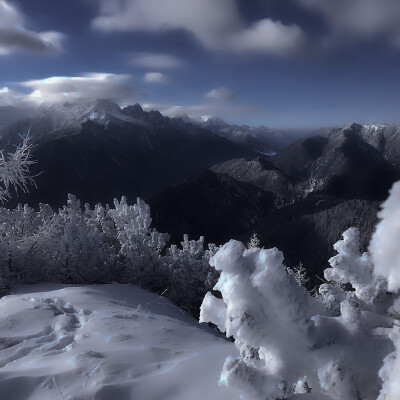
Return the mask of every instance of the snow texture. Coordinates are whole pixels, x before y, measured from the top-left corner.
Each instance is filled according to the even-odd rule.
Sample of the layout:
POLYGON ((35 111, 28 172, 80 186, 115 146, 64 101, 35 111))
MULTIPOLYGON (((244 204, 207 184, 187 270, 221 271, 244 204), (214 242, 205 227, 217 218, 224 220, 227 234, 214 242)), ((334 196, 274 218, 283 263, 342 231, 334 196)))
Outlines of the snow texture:
POLYGON ((56 399, 73 400, 130 400, 135 399, 158 400, 162 399, 191 400, 209 399, 230 400, 240 399, 237 393, 218 386, 218 374, 227 356, 236 353, 233 344, 215 335, 211 329, 202 327, 184 312, 162 297, 151 294, 135 286, 115 284, 77 287, 46 284, 14 287, 15 293, 0 299, 0 398, 6 400, 52 400, 56 399))

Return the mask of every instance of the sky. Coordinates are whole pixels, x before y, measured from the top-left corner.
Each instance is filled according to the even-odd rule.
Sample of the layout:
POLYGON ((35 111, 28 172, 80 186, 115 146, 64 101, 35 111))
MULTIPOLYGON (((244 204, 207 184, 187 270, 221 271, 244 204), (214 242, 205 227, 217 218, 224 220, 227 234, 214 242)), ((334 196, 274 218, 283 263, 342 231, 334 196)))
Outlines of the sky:
POLYGON ((186 114, 194 118, 212 115, 236 124, 263 125, 274 128, 299 128, 337 126, 349 123, 400 123, 400 1, 394 0, 103 0, 0 0, 0 105, 22 106, 79 98, 109 98, 122 106, 139 102, 146 109, 157 109, 169 116, 186 114))

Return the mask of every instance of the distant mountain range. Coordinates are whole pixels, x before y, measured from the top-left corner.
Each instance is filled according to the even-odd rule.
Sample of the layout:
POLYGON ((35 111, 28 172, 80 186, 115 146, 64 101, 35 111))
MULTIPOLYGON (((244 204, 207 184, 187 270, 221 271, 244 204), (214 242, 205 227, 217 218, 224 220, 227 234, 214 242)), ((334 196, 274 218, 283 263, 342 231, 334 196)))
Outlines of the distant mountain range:
POLYGON ((139 105, 130 106, 121 110, 117 105, 108 101, 102 100, 94 102, 82 101, 76 104, 66 103, 62 105, 42 106, 32 115, 2 130, 0 146, 8 148, 21 140, 18 134, 28 132, 36 146, 35 153, 37 164, 33 169, 38 189, 15 200, 36 204, 45 202, 57 207, 63 206, 68 193, 74 193, 84 202, 94 203, 101 202, 112 202, 114 198, 125 195, 134 200, 138 196, 145 198, 155 194, 168 185, 176 184, 184 180, 187 175, 196 171, 230 159, 250 155, 248 150, 195 125, 180 120, 163 117, 158 111, 145 112, 139 105))
POLYGON ((207 240, 220 244, 232 238, 247 241, 253 232, 257 233, 264 247, 276 246, 284 252, 287 264, 293 266, 302 261, 312 274, 318 274, 333 251, 332 245, 348 226, 358 226, 362 232, 362 243, 365 248, 375 224, 379 202, 385 199, 392 183, 400 178, 400 128, 392 125, 351 125, 338 129, 325 129, 313 132, 286 131, 230 125, 220 119, 210 119, 199 122, 186 118, 167 118, 157 111, 145 112, 139 104, 122 108, 107 100, 81 100, 76 102, 41 106, 32 112, 0 107, 0 147, 9 148, 20 141, 19 134, 30 134, 36 146, 34 157, 38 161, 33 170, 38 188, 11 201, 9 207, 19 202, 26 202, 34 206, 44 202, 58 208, 64 204, 69 191, 86 203, 109 202, 124 194, 133 202, 138 195, 151 204, 154 227, 171 234, 171 241, 179 242, 184 232, 196 237, 204 234, 207 240))

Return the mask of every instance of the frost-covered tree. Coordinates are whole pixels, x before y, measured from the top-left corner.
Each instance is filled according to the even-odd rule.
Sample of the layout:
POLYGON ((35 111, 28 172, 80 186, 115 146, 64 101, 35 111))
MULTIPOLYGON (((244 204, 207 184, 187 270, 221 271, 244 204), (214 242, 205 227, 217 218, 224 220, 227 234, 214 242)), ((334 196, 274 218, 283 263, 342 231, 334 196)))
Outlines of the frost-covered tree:
POLYGON ((163 268, 167 270, 169 279, 166 289, 169 293, 169 297, 176 303, 189 309, 195 309, 196 305, 200 304, 203 297, 214 286, 217 281, 218 275, 217 271, 209 264, 210 258, 216 253, 218 248, 212 244, 208 244, 208 249, 204 249, 204 237, 200 237, 197 241, 189 239, 188 235, 184 235, 183 242, 181 242, 182 250, 175 245, 168 248, 165 257, 162 258, 163 268))
POLYGON ((23 139, 22 144, 16 148, 15 152, 7 153, 3 150, 0 151, 0 201, 3 202, 7 200, 11 197, 11 191, 13 188, 17 195, 19 189, 25 193, 28 192, 28 186, 35 183, 29 171, 30 166, 36 163, 32 157, 32 149, 34 147, 30 141, 29 137, 23 139))
POLYGON ((124 196, 121 201, 115 200, 113 208, 99 204, 92 209, 87 203, 83 208, 80 202, 74 195, 68 195, 67 204, 57 212, 53 211, 49 205, 40 205, 39 211, 20 205, 13 210, 0 207, 0 275, 3 283, 7 280, 30 283, 41 280, 69 283, 84 283, 131 282, 158 293, 163 293, 179 305, 188 308, 196 314, 204 294, 215 284, 218 274, 209 264, 210 257, 216 253, 216 246, 210 245, 204 250, 204 237, 197 241, 189 240, 185 234, 181 249, 173 245, 167 248, 168 235, 151 228, 150 207, 140 199, 133 205, 129 205, 124 196))
POLYGON ((248 249, 252 248, 256 248, 260 247, 260 241, 256 233, 254 232, 250 238, 249 242, 247 243, 247 247, 248 249))
MULTIPOLYGON (((4 202, 10 198, 12 189, 13 189, 17 195, 19 190, 27 193, 29 184, 35 184, 29 169, 35 162, 32 157, 32 152, 33 146, 28 137, 23 139, 22 144, 16 148, 15 152, 6 154, 4 150, 0 150, 0 201, 4 202)), ((6 245, 11 243, 7 240, 0 242, 0 290, 6 288, 12 272, 9 267, 10 246, 6 245)), ((4 233, 4 227, 1 228, 4 233)))
POLYGON ((162 276, 158 276, 161 253, 165 246, 169 238, 168 234, 159 233, 154 229, 150 228, 151 223, 150 208, 144 201, 138 198, 136 204, 132 206, 128 205, 126 198, 122 197, 121 201, 114 200, 114 209, 109 209, 109 214, 115 226, 116 232, 116 236, 120 244, 120 254, 123 258, 124 270, 124 275, 123 280, 140 284, 149 288, 158 286, 157 280, 163 280, 162 276))
POLYGON ((382 209, 378 215, 380 220, 373 237, 370 245, 375 273, 385 278, 388 283, 388 289, 395 294, 396 298, 390 311, 394 317, 395 321, 394 325, 390 332, 390 336, 395 346, 395 351, 386 357, 384 364, 380 372, 380 375, 384 383, 378 400, 395 400, 400 399, 400 328, 399 324, 400 310, 400 201, 400 182, 396 182, 391 190, 390 195, 386 202, 383 204, 382 209))
POLYGON ((246 249, 240 242, 232 241, 223 246, 210 261, 221 274, 215 289, 222 293, 222 300, 207 294, 201 307, 200 322, 214 322, 228 337, 234 337, 239 356, 226 360, 220 379, 220 383, 239 389, 244 399, 274 400, 288 398, 297 393, 303 393, 304 398, 317 394, 335 400, 372 400, 378 397, 382 382, 378 372, 386 356, 393 351, 393 344, 387 336, 387 330, 392 327, 393 320, 385 314, 385 306, 391 302, 391 296, 386 295, 386 280, 374 275, 369 254, 360 254, 358 231, 351 229, 344 233, 344 239, 335 245, 338 255, 330 260, 331 267, 325 273, 325 277, 332 282, 322 285, 319 298, 313 298, 296 280, 295 273, 285 268, 282 253, 275 249, 246 249), (340 284, 351 284, 354 290, 345 291, 340 284))
POLYGON ((87 204, 82 211, 79 199, 72 195, 68 195, 67 205, 57 212, 47 221, 46 230, 42 230, 38 245, 40 249, 41 258, 46 259, 47 270, 46 275, 52 280, 57 280, 65 282, 108 282, 113 279, 112 269, 116 270, 117 258, 116 253, 120 248, 115 249, 116 241, 116 232, 107 232, 103 230, 107 216, 102 206, 98 205, 92 210, 87 204))

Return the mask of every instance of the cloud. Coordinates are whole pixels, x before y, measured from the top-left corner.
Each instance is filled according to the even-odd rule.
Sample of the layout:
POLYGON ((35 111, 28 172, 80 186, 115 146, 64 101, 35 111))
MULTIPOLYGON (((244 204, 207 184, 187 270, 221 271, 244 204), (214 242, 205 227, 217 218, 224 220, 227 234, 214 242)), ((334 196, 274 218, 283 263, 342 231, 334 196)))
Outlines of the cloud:
POLYGON ((250 51, 260 53, 268 53, 276 55, 282 55, 295 53, 302 48, 305 40, 302 30, 298 26, 294 25, 287 26, 278 21, 275 22, 270 19, 264 19, 255 23, 249 28, 241 31, 233 35, 229 38, 228 44, 233 51, 240 52, 246 52, 250 51))
POLYGON ((0 0, 0 55, 6 55, 16 51, 49 52, 57 51, 61 49, 61 43, 64 37, 64 35, 58 32, 40 32, 40 33, 29 30, 24 27, 24 20, 23 16, 15 6, 4 0, 0 0))
POLYGON ((281 55, 290 54, 301 46, 303 41, 303 34, 300 28, 294 25, 287 26, 278 21, 267 19, 260 20, 252 25, 247 25, 241 17, 235 0, 121 0, 117 2, 111 2, 107 0, 98 0, 100 5, 100 14, 92 22, 93 28, 105 31, 141 31, 155 33, 178 30, 184 30, 193 35, 205 48, 213 51, 242 53, 249 52, 260 52, 281 55))
POLYGON ((145 53, 134 53, 129 56, 129 62, 131 65, 140 67, 148 69, 173 69, 181 67, 184 65, 184 62, 178 58, 174 56, 169 54, 155 53, 145 53))
POLYGON ((330 31, 328 41, 334 43, 342 42, 345 37, 346 43, 353 41, 372 39, 378 37, 383 37, 391 43, 396 45, 400 45, 400 2, 397 0, 386 0, 382 1, 372 0, 297 0, 302 6, 318 13, 324 17, 328 24, 330 31))
POLYGON ((260 111, 258 108, 239 105, 231 105, 226 103, 220 104, 214 104, 180 105, 145 103, 142 106, 144 110, 148 111, 155 110, 159 110, 163 115, 171 117, 177 117, 188 116, 193 119, 197 120, 201 120, 205 117, 209 118, 215 116, 222 118, 230 118, 231 116, 236 114, 251 113, 260 111))
POLYGON ((157 84, 167 83, 168 81, 167 77, 162 73, 158 72, 148 72, 144 75, 143 79, 146 83, 157 84))
POLYGON ((103 73, 90 73, 82 76, 72 77, 51 77, 43 79, 20 82, 19 85, 31 91, 25 95, 23 92, 12 91, 6 88, 0 89, 0 105, 17 105, 29 103, 55 102, 82 98, 95 99, 109 99, 117 102, 122 105, 134 103, 136 91, 131 85, 132 75, 123 74, 119 75, 103 73))
POLYGON ((236 93, 232 90, 228 88, 224 87, 220 87, 212 90, 206 93, 204 96, 206 98, 223 101, 228 101, 232 100, 236 97, 236 93))
POLYGON ((6 106, 23 107, 27 106, 31 104, 32 103, 28 100, 26 95, 21 93, 14 90, 12 90, 7 87, 2 87, 4 88, 0 88, 0 106, 6 106))

